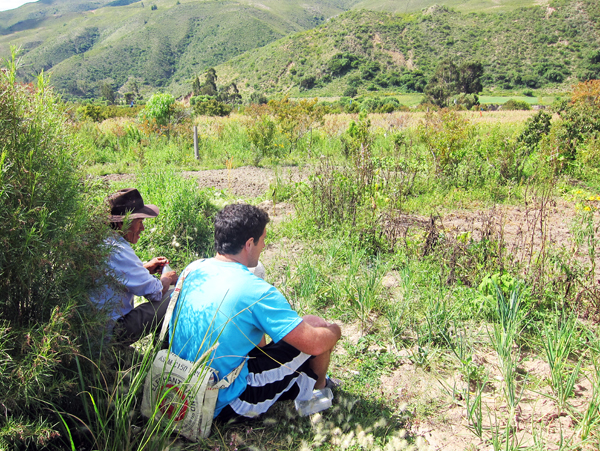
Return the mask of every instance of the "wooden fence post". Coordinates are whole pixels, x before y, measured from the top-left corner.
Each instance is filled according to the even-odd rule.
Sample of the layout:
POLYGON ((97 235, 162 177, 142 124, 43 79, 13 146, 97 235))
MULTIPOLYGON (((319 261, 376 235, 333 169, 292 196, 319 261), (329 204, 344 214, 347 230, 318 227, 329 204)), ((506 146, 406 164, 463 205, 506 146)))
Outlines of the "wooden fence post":
POLYGON ((194 125, 194 149, 195 159, 198 160, 200 159, 199 155, 198 142, 198 130, 197 125, 194 125))

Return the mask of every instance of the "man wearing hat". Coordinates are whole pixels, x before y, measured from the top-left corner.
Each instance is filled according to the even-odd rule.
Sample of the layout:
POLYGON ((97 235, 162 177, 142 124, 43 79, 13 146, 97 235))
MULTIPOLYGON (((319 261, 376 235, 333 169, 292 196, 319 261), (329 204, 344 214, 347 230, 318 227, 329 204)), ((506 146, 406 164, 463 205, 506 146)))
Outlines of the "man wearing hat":
POLYGON ((122 285, 118 287, 107 286, 91 299, 100 306, 109 305, 113 307, 109 317, 115 321, 113 338, 125 344, 133 343, 160 326, 169 303, 169 286, 175 284, 178 277, 175 271, 168 271, 158 279, 151 275, 159 273, 168 261, 165 257, 156 257, 144 264, 135 254, 130 244, 136 244, 144 228, 143 219, 158 217, 159 211, 157 206, 144 203, 141 195, 137 189, 130 188, 121 190, 108 197, 108 202, 111 209, 110 219, 111 227, 116 231, 106 242, 112 248, 108 264, 117 279, 122 285), (149 302, 143 303, 134 308, 134 296, 144 296, 149 302))

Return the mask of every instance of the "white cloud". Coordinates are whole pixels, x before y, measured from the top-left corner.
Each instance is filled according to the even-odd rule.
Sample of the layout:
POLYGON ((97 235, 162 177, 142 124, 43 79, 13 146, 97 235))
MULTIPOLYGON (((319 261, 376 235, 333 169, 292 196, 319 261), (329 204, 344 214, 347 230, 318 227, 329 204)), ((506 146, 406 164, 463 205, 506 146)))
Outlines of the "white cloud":
POLYGON ((3 11, 13 9, 18 7, 26 3, 37 1, 38 0, 0 0, 0 11, 3 11))

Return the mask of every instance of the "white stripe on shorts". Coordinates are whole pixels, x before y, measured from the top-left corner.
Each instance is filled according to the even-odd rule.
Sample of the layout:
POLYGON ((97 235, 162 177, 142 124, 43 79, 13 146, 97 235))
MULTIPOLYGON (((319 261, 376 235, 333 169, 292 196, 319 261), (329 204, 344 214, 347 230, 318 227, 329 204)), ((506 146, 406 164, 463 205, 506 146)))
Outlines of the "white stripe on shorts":
POLYGON ((247 376, 247 385, 255 387, 261 387, 274 382, 283 380, 287 376, 293 373, 305 362, 311 357, 311 355, 301 352, 289 362, 282 363, 281 366, 255 374, 250 372, 247 376))
POLYGON ((238 415, 251 418, 255 417, 267 411, 279 398, 282 394, 286 392, 292 387, 294 383, 298 384, 300 390, 297 399, 302 400, 308 400, 312 396, 312 392, 314 388, 315 380, 309 377, 304 373, 298 373, 298 376, 292 379, 286 388, 281 392, 276 394, 274 398, 266 400, 257 404, 251 404, 238 398, 230 403, 229 405, 238 415))

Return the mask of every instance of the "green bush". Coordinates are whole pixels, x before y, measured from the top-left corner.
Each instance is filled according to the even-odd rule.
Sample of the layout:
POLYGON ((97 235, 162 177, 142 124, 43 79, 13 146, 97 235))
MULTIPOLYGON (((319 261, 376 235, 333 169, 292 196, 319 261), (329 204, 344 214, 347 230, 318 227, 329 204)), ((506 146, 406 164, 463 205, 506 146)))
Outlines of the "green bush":
POLYGON ((82 121, 89 120, 96 122, 101 122, 105 119, 119 117, 131 117, 129 118, 137 117, 144 107, 140 106, 129 107, 112 105, 108 106, 100 105, 93 105, 83 105, 76 109, 77 115, 82 121))
MULTIPOLYGON (((213 98, 207 98, 205 99, 199 99, 195 101, 194 107, 194 111, 197 115, 212 116, 227 116, 232 112, 232 107, 224 103, 220 102, 213 98)), ((207 96, 197 96, 200 97, 209 97, 207 96)))
POLYGON ((98 105, 86 105, 77 109, 77 113, 82 121, 89 120, 95 122, 101 122, 107 118, 107 117, 103 110, 103 107, 98 105))
POLYGON ((525 101, 520 100, 510 99, 502 105, 502 110, 531 110, 532 108, 530 104, 525 101))
POLYGON ((454 175, 454 171, 461 162, 465 156, 467 151, 467 146, 471 138, 473 127, 468 120, 455 111, 443 109, 438 112, 430 112, 426 114, 425 121, 419 125, 418 130, 419 139, 426 145, 432 158, 433 167, 436 173, 450 176, 454 175))
POLYGON ((73 373, 64 369, 78 352, 78 341, 84 324, 90 326, 95 322, 87 305, 89 291, 102 282, 103 241, 108 229, 102 224, 103 218, 91 199, 103 198, 81 178, 77 168, 78 156, 60 104, 45 80, 40 75, 36 86, 20 85, 13 80, 17 69, 14 58, 6 72, 0 72, 0 140, 2 147, 0 158, 0 211, 3 219, 0 224, 0 329, 4 331, 0 351, 0 403, 4 412, 0 417, 0 449, 20 449, 42 447, 57 435, 58 419, 49 413, 49 404, 62 402, 71 394, 73 373))
POLYGON ((552 115, 541 110, 538 113, 527 119, 524 130, 517 139, 521 143, 525 144, 531 151, 534 151, 542 137, 548 134, 550 130, 552 115))
POLYGON ((144 109, 140 114, 141 119, 146 120, 155 121, 157 125, 165 126, 167 125, 173 112, 173 104, 175 103, 175 99, 172 95, 167 93, 163 94, 158 93, 153 95, 148 101, 144 109))
POLYGON ((342 149, 344 155, 348 158, 358 154, 362 149, 369 149, 373 141, 373 137, 369 130, 371 123, 365 111, 361 111, 358 121, 351 120, 347 129, 341 137, 342 149))
POLYGON ((356 87, 352 86, 347 86, 349 87, 346 87, 343 93, 343 96, 352 98, 356 96, 358 92, 356 87))
POLYGON ((597 99, 600 91, 600 81, 595 80, 576 85, 572 102, 558 102, 556 106, 560 119, 553 122, 549 134, 543 138, 540 144, 541 151, 556 172, 561 172, 571 167, 578 158, 579 149, 583 147, 588 157, 596 152, 594 141, 600 137, 600 103, 597 99), (586 144, 590 143, 591 147, 586 144))
POLYGON ((257 116, 254 116, 252 121, 247 125, 246 130, 248 137, 254 148, 256 153, 255 164, 258 164, 262 158, 269 156, 277 156, 280 154, 279 149, 274 141, 276 134, 276 124, 268 114, 261 114, 257 116))

